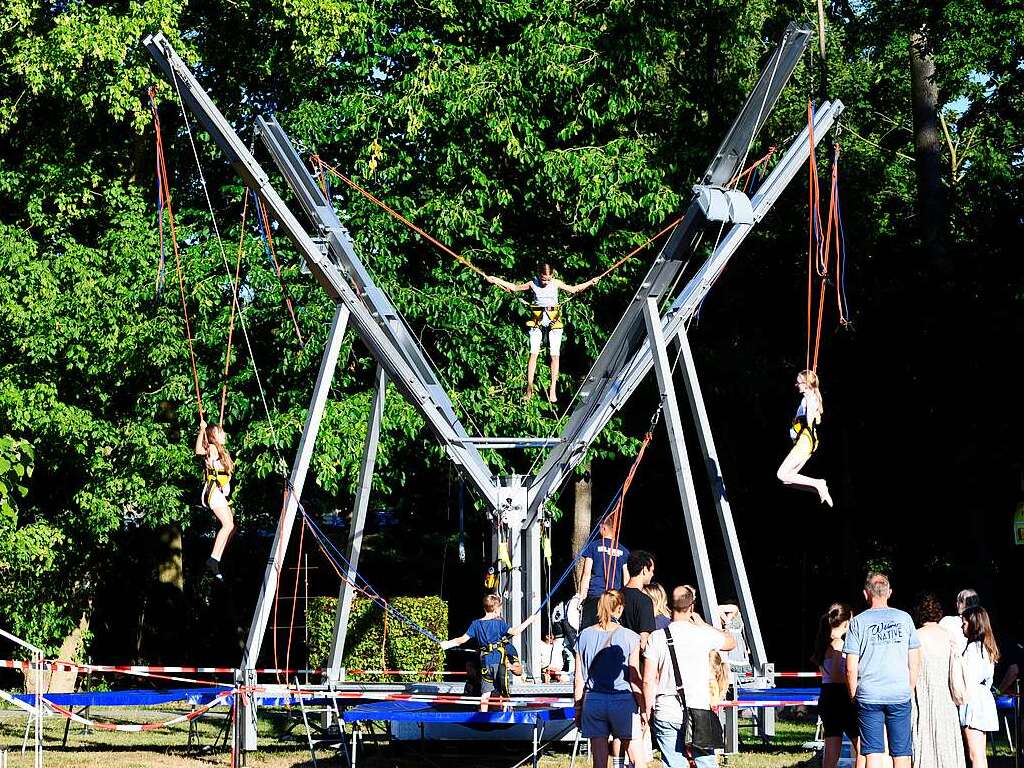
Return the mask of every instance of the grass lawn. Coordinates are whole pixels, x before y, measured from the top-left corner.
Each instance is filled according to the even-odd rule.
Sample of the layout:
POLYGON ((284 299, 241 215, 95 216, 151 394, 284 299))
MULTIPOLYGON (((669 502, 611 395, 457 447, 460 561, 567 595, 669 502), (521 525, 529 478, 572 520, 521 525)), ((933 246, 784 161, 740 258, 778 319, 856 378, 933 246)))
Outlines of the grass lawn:
MULTIPOLYGON (((63 747, 64 720, 55 718, 45 722, 45 765, 55 768, 167 768, 230 765, 230 755, 226 749, 188 752, 188 724, 143 733, 87 732, 79 725, 73 723, 63 747)), ((406 744, 400 749, 368 745, 360 750, 359 765, 365 768, 432 768, 436 766, 480 766, 484 768, 510 768, 529 754, 529 745, 498 742, 455 743, 429 743, 422 751, 417 744, 406 744)), ((727 756, 719 762, 727 768, 785 768, 817 764, 814 754, 801 746, 813 738, 814 723, 780 720, 777 724, 777 735, 767 747, 746 739, 739 754, 727 756)), ((260 720, 261 750, 246 756, 246 764, 255 768, 289 768, 312 765, 306 745, 305 732, 301 724, 288 733, 291 722, 284 711, 260 720)), ((8 768, 31 768, 32 752, 20 753, 26 717, 12 710, 0 710, 0 752, 8 749, 8 768)), ((104 718, 123 723, 153 722, 167 719, 183 711, 168 705, 144 710, 102 709, 104 718)), ((552 749, 541 760, 542 768, 568 768, 570 743, 552 749)), ((211 745, 225 720, 205 718, 196 725, 201 744, 211 745)), ((1000 741, 1000 756, 990 761, 991 768, 1012 768, 1013 763, 1004 742, 1000 741)), ((319 760, 326 765, 345 765, 342 759, 319 760)), ((589 759, 577 759, 576 768, 590 768, 589 759)), ((655 760, 650 768, 662 764, 655 760)))

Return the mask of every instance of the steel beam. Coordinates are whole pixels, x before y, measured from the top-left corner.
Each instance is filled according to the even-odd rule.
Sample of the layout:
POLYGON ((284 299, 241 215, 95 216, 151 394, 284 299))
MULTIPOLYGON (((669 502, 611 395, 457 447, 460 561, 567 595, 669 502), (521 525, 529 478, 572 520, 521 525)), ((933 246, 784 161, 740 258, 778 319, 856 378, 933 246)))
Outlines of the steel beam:
MULTIPOLYGON (((622 320, 592 369, 581 392, 582 402, 574 411, 563 433, 561 445, 552 451, 538 472, 531 487, 531 514, 535 516, 539 506, 557 490, 584 456, 588 447, 616 412, 622 408, 652 367, 651 351, 645 334, 639 337, 632 331, 633 342, 626 338, 622 327, 633 319, 627 315, 622 320), (616 358, 614 367, 604 360, 605 356, 616 358)), ((753 227, 753 224, 734 224, 725 230, 717 247, 674 300, 662 320, 663 336, 671 341, 692 315, 753 227)), ((751 200, 755 223, 763 219, 809 157, 807 126, 797 136, 751 200)), ((813 115, 815 144, 822 140, 843 110, 843 104, 837 101, 823 103, 813 115)), ((687 224, 685 219, 676 232, 687 224)))
MULTIPOLYGON (((146 37, 143 42, 155 60, 172 81, 177 92, 225 153, 236 171, 264 202, 284 232, 291 239, 313 275, 334 300, 343 302, 350 312, 352 325, 373 356, 437 435, 451 458, 462 467, 491 506, 496 503, 496 488, 490 471, 474 447, 462 445, 458 440, 467 435, 453 412, 441 387, 425 385, 421 369, 417 370, 407 347, 397 345, 367 304, 332 258, 323 253, 270 184, 267 175, 162 34, 146 37)), ((331 232, 328 240, 339 238, 339 233, 331 232)), ((332 254, 339 249, 331 245, 332 254)))
POLYGON ((751 649, 754 667, 761 675, 768 660, 754 603, 721 467, 686 331, 681 331, 676 337, 680 349, 684 383, 709 479, 716 509, 725 544, 725 549, 733 583, 737 590, 741 613, 751 641, 751 649))
POLYGON ((690 548, 698 583, 699 595, 707 622, 714 625, 718 610, 718 603, 689 460, 684 437, 682 421, 677 399, 658 306, 655 298, 649 298, 644 305, 644 318, 654 354, 654 366, 659 386, 664 419, 672 453, 674 470, 681 500, 690 548))
POLYGON ((493 450, 532 448, 550 448, 560 443, 560 438, 551 438, 529 437, 524 438, 508 437, 474 437, 465 438, 463 442, 482 448, 493 450))
MULTIPOLYGON (((297 450, 258 600, 246 643, 241 668, 245 684, 254 685, 256 667, 277 590, 284 561, 326 402, 337 363, 339 353, 349 317, 349 309, 343 304, 337 304, 304 427, 297 450)), ((256 750, 256 712, 255 697, 240 697, 243 749, 256 750)))
POLYGON ((353 600, 365 523, 372 486, 386 395, 387 373, 378 365, 374 393, 364 446, 355 501, 351 518, 347 555, 348 566, 345 579, 340 590, 334 625, 333 641, 328 663, 328 683, 333 684, 339 682, 347 637, 347 628, 353 600))
MULTIPOLYGON (((659 304, 668 299, 699 245, 709 220, 704 207, 711 201, 706 190, 698 189, 690 203, 681 223, 675 228, 644 278, 640 287, 586 378, 563 432, 563 443, 549 454, 531 487, 533 494, 531 517, 535 517, 539 506, 556 491, 583 457, 593 441, 631 392, 622 392, 623 371, 646 346, 648 335, 644 329, 643 305, 648 297, 655 297, 659 304)), ((704 175, 701 187, 726 185, 740 169, 748 149, 773 108, 810 38, 811 29, 790 25, 780 43, 764 67, 756 85, 704 175)), ((732 209, 742 194, 732 190, 727 209, 732 209)), ((733 229, 744 226, 749 228, 750 224, 733 224, 733 229)))

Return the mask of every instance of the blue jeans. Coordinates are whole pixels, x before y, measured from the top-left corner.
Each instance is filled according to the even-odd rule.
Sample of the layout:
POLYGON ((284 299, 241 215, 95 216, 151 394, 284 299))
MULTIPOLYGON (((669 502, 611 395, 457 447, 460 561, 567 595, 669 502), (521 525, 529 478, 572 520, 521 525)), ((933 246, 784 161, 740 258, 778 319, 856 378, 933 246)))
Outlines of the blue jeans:
POLYGON ((887 731, 888 739, 888 753, 893 757, 909 757, 913 755, 911 725, 912 709, 911 700, 893 704, 876 704, 857 701, 857 707, 861 754, 886 754, 885 736, 887 731))
MULTIPOLYGON (((667 722, 655 719, 652 723, 652 729, 655 743, 661 755, 662 761, 667 768, 689 768, 689 763, 685 753, 685 748, 681 732, 681 724, 667 722)), ((715 754, 705 754, 699 749, 693 749, 694 760, 698 768, 716 768, 717 760, 715 754)))

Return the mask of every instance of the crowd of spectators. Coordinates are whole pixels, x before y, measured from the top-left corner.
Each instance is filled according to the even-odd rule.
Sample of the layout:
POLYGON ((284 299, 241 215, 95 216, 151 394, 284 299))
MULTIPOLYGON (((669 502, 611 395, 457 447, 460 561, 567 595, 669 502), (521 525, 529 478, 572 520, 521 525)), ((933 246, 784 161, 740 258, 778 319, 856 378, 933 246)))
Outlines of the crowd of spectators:
MULTIPOLYGON (((718 709, 735 677, 751 670, 740 609, 734 603, 723 603, 709 625, 696 610, 698 593, 691 585, 676 586, 670 594, 654 580, 655 560, 649 552, 621 547, 606 527, 601 538, 585 551, 583 576, 577 596, 554 612, 551 632, 545 637, 544 680, 572 683, 577 722, 581 736, 589 740, 595 768, 647 766, 657 748, 665 768, 712 768, 725 743, 718 709)), ((994 634, 990 617, 974 590, 963 590, 955 598, 955 614, 946 615, 935 594, 920 594, 911 614, 889 605, 893 590, 886 573, 870 572, 863 585, 864 607, 859 613, 842 603, 833 603, 821 618, 812 658, 822 677, 817 709, 823 734, 822 768, 836 768, 847 739, 857 768, 987 768, 987 734, 1000 729, 993 689, 996 666, 1004 656, 994 634)), ((496 635, 516 635, 527 623, 511 629, 500 617, 500 598, 489 596, 484 616, 450 646, 475 636, 486 653, 482 695, 501 686, 505 666, 520 666, 513 646, 502 650, 496 635)), ((1015 688, 1020 671, 1021 644, 1009 642, 999 689, 1005 693, 1015 688)))

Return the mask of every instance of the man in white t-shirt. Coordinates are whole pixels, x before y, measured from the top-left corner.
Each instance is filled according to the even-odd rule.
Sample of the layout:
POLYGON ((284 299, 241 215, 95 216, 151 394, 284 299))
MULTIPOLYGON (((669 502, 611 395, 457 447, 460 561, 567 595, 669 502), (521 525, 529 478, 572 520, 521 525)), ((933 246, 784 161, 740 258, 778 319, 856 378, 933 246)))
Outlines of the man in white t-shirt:
POLYGON ((647 709, 647 720, 652 723, 653 734, 666 768, 688 768, 691 755, 699 768, 712 768, 716 765, 715 750, 723 746, 723 735, 720 721, 712 710, 710 687, 713 677, 710 661, 711 651, 730 651, 736 647, 735 638, 727 632, 713 628, 702 621, 694 611, 696 592, 692 586, 679 586, 672 591, 673 621, 667 628, 651 633, 644 655, 644 699, 647 709), (683 729, 683 701, 687 711, 687 728, 683 729))

